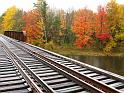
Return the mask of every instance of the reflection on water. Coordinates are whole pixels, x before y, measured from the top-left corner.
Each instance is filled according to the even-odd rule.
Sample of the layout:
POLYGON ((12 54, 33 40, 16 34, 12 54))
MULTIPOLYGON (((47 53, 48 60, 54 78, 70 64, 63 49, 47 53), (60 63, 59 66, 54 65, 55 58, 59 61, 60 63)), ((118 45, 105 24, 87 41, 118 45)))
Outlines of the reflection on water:
POLYGON ((71 56, 69 55, 68 57, 75 59, 88 64, 101 68, 105 70, 111 71, 111 72, 124 76, 124 57, 104 57, 90 56, 71 56))

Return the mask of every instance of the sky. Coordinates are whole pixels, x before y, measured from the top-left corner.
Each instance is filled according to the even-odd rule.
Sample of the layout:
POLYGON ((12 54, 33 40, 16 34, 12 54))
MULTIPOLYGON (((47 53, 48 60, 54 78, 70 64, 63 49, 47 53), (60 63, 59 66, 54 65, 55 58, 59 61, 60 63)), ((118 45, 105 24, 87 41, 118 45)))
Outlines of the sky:
MULTIPOLYGON (((97 6, 101 4, 102 5, 106 5, 109 0, 46 0, 49 6, 53 8, 68 10, 69 8, 72 9, 77 9, 75 10, 86 7, 87 8, 93 10, 95 13, 97 10, 97 6)), ((32 4, 37 2, 37 0, 0 0, 0 15, 6 11, 6 9, 14 5, 21 9, 26 10, 24 11, 28 11, 32 9, 34 5, 35 4, 32 4)), ((120 4, 124 4, 124 0, 115 0, 120 4)))

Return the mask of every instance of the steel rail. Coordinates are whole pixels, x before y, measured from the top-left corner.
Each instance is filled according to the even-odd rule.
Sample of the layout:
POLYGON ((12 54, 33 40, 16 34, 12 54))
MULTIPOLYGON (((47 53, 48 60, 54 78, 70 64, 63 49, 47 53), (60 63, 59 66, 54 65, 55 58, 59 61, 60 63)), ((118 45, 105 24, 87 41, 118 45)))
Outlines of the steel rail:
MULTIPOLYGON (((104 75, 108 76, 114 79, 119 80, 124 83, 124 77, 120 75, 114 73, 101 69, 97 67, 92 66, 88 64, 83 63, 74 59, 70 58, 64 56, 48 50, 45 50, 45 49, 32 45, 31 44, 20 41, 21 43, 27 45, 31 47, 33 47, 37 49, 52 55, 53 56, 63 59, 67 61, 70 61, 72 63, 77 64, 81 66, 85 67, 96 72, 101 73, 104 75)), ((11 39, 12 40, 14 39, 8 38, 10 37, 2 36, 9 40, 11 39)))
POLYGON ((28 65, 27 67, 26 64, 14 53, 1 41, 0 41, 2 44, 4 49, 8 56, 17 67, 22 75, 23 75, 25 79, 32 89, 33 90, 34 89, 35 90, 34 93, 43 93, 41 90, 35 83, 27 74, 22 68, 22 67, 26 69, 25 70, 29 72, 32 77, 42 86, 44 87, 46 92, 49 93, 57 93, 50 87, 37 75, 29 68, 28 69, 28 65), (20 61, 18 62, 18 64, 16 60, 20 61))
POLYGON ((47 58, 44 56, 38 53, 36 53, 36 52, 31 50, 27 48, 22 45, 19 44, 14 41, 10 42, 16 45, 16 46, 31 54, 32 55, 41 60, 43 59, 47 61, 46 63, 49 64, 50 63, 58 67, 59 68, 60 68, 65 71, 69 73, 83 81, 87 82, 92 85, 98 88, 99 89, 100 89, 105 92, 108 93, 118 93, 122 92, 112 87, 110 87, 107 85, 103 83, 93 79, 92 78, 87 76, 83 74, 80 74, 79 72, 72 70, 74 69, 69 68, 66 66, 59 63, 54 60, 47 58))
MULTIPOLYGON (((62 67, 58 67, 54 64, 50 63, 50 62, 45 60, 37 55, 36 55, 34 51, 31 51, 27 49, 26 51, 23 46, 22 48, 21 46, 21 48, 17 45, 14 44, 16 43, 10 42, 12 43, 20 49, 30 54, 35 57, 35 58, 39 60, 43 63, 50 66, 50 67, 54 69, 60 73, 67 77, 78 84, 84 88, 85 88, 93 93, 105 93, 105 92, 99 89, 84 81, 79 78, 76 77, 78 76, 75 76, 70 73, 69 73, 63 69, 60 68, 62 67)), ((17 55, 13 53, 20 61, 20 64, 23 64, 21 63, 26 64, 20 59, 19 59, 17 55)))
POLYGON ((0 42, 2 45, 3 50, 4 50, 8 57, 18 69, 22 76, 24 78, 31 88, 33 92, 34 93, 43 93, 41 90, 34 82, 28 75, 21 67, 13 57, 9 51, 9 50, 4 44, 1 40, 0 42))
MULTIPOLYGON (((22 42, 23 43, 30 46, 38 49, 39 50, 43 51, 56 57, 62 58, 63 59, 67 61, 69 61, 75 64, 78 64, 79 65, 87 68, 97 72, 100 73, 102 72, 103 75, 109 76, 114 79, 117 79, 124 83, 124 77, 120 75, 114 73, 101 69, 97 67, 92 66, 88 64, 83 63, 74 59, 70 58, 64 56, 53 52, 48 50, 46 50, 42 48, 32 45, 28 43, 22 42)), ((7 36, 7 38, 8 38, 8 37, 7 36)), ((11 38, 10 37, 10 39, 11 39, 11 38)))
MULTIPOLYGON (((77 64, 81 66, 83 66, 87 68, 97 72, 100 73, 102 72, 102 74, 112 77, 113 79, 117 79, 123 82, 124 84, 124 77, 120 75, 107 71, 93 66, 83 63, 74 59, 69 58, 59 54, 46 50, 30 44, 27 45, 29 45, 37 48, 41 50, 42 51, 46 52, 57 57, 64 59, 68 61, 70 61, 75 64, 77 64)), ((24 41, 24 43, 25 43, 25 42, 24 41)), ((26 42, 26 44, 27 44, 27 43, 26 42)))

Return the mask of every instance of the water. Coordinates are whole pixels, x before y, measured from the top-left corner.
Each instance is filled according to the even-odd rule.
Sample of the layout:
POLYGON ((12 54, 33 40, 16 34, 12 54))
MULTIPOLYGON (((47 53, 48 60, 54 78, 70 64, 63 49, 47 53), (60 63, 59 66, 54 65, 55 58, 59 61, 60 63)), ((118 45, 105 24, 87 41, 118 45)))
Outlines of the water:
POLYGON ((80 61, 91 65, 105 70, 118 74, 124 76, 124 57, 112 57, 98 56, 76 56, 66 55, 69 57, 80 61))

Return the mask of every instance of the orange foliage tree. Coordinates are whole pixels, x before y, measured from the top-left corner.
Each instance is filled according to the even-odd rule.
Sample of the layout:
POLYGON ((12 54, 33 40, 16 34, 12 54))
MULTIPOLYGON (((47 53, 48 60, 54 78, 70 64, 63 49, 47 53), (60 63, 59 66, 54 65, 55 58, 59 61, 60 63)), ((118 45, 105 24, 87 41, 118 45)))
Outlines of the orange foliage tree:
POLYGON ((94 13, 90 10, 86 9, 81 9, 76 12, 75 13, 74 19, 72 27, 73 31, 76 35, 76 43, 75 41, 76 46, 79 46, 77 47, 81 48, 85 46, 91 46, 93 41, 91 36, 92 36, 94 29, 94 25, 93 27, 95 19, 94 17, 94 13))
POLYGON ((39 44, 43 42, 43 30, 42 29, 43 25, 42 27, 43 22, 42 22, 38 11, 36 10, 32 10, 28 12, 23 16, 23 18, 25 22, 25 26, 23 30, 24 31, 26 31, 27 35, 27 42, 34 44, 39 44))

